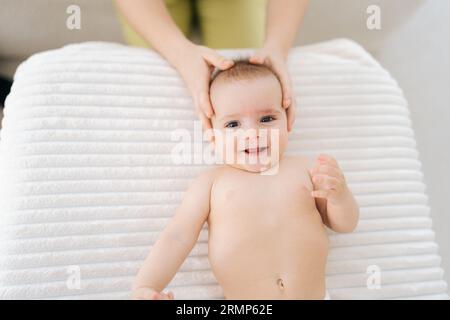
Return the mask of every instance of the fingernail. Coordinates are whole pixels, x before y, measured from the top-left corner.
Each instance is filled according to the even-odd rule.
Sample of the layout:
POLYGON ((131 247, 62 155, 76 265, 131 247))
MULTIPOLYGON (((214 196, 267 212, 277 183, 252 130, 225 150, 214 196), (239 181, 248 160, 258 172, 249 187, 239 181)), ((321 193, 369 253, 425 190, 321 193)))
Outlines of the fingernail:
POLYGON ((229 60, 227 60, 222 63, 222 64, 224 67, 228 67, 234 64, 233 61, 229 60))
POLYGON ((262 63, 262 59, 259 57, 255 56, 251 58, 252 62, 255 63, 259 64, 262 63))

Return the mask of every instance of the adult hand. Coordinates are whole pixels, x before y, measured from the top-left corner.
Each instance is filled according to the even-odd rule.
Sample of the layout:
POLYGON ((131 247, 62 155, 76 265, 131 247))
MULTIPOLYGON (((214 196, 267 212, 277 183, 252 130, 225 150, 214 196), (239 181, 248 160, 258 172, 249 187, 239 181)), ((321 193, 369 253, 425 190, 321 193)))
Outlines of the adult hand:
POLYGON ((233 66, 234 62, 220 55, 216 50, 203 46, 194 44, 189 42, 185 48, 180 48, 180 54, 173 63, 185 82, 193 98, 196 111, 204 129, 211 129, 212 127, 210 119, 214 112, 210 99, 209 92, 209 85, 211 74, 215 67, 224 70, 233 66))
POLYGON ((283 99, 282 104, 287 113, 288 127, 288 131, 292 130, 295 119, 295 114, 296 102, 293 93, 291 77, 290 77, 287 66, 287 57, 282 50, 274 47, 265 46, 256 51, 250 58, 249 61, 255 64, 264 64, 272 68, 278 76, 281 82, 283 99))

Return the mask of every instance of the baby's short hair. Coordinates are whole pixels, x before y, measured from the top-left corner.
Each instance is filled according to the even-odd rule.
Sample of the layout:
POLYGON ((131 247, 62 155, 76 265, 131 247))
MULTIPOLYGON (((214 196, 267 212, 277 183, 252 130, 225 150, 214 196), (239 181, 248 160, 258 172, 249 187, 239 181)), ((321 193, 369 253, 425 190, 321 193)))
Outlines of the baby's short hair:
POLYGON ((265 64, 254 64, 249 61, 249 59, 239 58, 234 60, 234 65, 228 69, 224 70, 217 69, 217 68, 213 71, 209 85, 211 86, 214 81, 219 80, 229 81, 230 80, 241 80, 252 79, 261 77, 266 76, 274 76, 278 80, 281 86, 281 82, 276 72, 272 68, 265 64))

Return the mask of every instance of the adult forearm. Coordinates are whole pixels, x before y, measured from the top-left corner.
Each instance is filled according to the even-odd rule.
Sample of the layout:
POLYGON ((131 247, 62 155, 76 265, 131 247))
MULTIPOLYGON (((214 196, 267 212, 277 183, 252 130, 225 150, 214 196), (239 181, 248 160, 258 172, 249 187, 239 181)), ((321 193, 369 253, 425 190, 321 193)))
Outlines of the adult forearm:
POLYGON ((308 0, 269 0, 268 3, 267 12, 266 35, 265 46, 276 48, 282 51, 286 57, 294 41, 296 36, 308 4, 308 0))
POLYGON ((182 47, 190 44, 190 42, 177 26, 171 17, 167 9, 163 0, 116 0, 117 6, 121 11, 129 23, 140 36, 150 44, 157 51, 172 63, 177 59, 182 47))

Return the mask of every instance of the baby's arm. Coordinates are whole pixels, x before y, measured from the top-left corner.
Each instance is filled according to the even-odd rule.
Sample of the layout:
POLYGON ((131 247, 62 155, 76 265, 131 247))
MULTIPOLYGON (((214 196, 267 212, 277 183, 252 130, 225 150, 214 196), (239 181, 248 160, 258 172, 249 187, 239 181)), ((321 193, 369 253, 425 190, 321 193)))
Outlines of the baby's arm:
MULTIPOLYGON (((210 195, 213 179, 212 170, 209 170, 195 179, 185 194, 182 202, 175 214, 161 234, 149 253, 134 282, 132 298, 137 299, 156 299, 161 298, 160 292, 165 288, 172 279, 196 243, 200 232, 204 223, 208 217, 210 209, 210 195)), ((168 297, 162 293, 162 298, 168 297)))
POLYGON ((329 156, 324 155, 320 155, 317 160, 315 166, 311 166, 309 171, 314 189, 311 193, 315 199, 317 208, 321 215, 325 225, 336 232, 352 232, 355 228, 359 219, 359 207, 346 183, 344 176, 335 159, 329 156))

